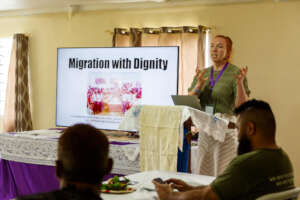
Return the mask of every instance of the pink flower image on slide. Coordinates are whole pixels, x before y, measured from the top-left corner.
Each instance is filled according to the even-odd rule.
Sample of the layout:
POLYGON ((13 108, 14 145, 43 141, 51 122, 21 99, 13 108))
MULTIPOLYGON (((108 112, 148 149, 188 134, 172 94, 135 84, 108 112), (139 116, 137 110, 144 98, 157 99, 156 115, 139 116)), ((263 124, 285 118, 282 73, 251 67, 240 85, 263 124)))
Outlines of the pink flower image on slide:
POLYGON ((103 89, 101 88, 95 88, 89 87, 87 94, 87 107, 91 110, 94 115, 100 113, 104 110, 105 104, 103 101, 103 89))
POLYGON ((106 82, 104 78, 99 78, 95 80, 95 83, 98 84, 105 84, 106 82))
POLYGON ((132 105, 137 104, 139 104, 139 101, 142 97, 142 88, 140 83, 138 82, 135 83, 135 84, 131 82, 124 82, 121 89, 122 93, 122 112, 124 113, 132 107, 132 105))
POLYGON ((87 94, 87 110, 90 115, 117 115, 121 116, 135 104, 140 104, 142 97, 142 86, 140 82, 135 80, 128 81, 128 77, 123 78, 120 74, 116 74, 119 76, 101 77, 93 77, 93 81, 89 84, 87 94))
POLYGON ((123 101, 122 104, 122 112, 124 113, 132 107, 132 104, 128 101, 123 101))

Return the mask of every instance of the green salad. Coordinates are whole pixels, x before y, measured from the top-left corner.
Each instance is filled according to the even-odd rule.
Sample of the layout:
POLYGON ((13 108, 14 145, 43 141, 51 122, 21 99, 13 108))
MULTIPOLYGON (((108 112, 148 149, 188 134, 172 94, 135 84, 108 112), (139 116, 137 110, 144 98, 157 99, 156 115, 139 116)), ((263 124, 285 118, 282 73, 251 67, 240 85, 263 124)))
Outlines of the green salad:
POLYGON ((113 178, 109 180, 107 184, 102 184, 101 189, 104 190, 126 190, 127 188, 127 186, 130 181, 130 180, 125 177, 124 176, 124 180, 119 180, 121 179, 117 176, 114 176, 113 178))

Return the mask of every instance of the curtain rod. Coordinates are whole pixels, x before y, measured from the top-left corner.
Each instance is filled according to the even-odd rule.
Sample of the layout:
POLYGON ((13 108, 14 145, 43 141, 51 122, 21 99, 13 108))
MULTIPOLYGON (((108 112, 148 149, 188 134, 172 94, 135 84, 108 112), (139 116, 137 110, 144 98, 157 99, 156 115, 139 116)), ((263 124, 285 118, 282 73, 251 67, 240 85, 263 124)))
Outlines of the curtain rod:
MULTIPOLYGON (((185 26, 171 27, 167 27, 167 26, 164 28, 168 28, 176 30, 177 29, 181 29, 185 27, 190 27, 192 29, 199 29, 199 26, 185 26)), ((205 31, 210 31, 215 28, 211 27, 203 26, 201 24, 202 29, 205 31)), ((146 29, 156 29, 154 30, 160 29, 165 27, 155 27, 151 28, 146 27, 142 28, 136 28, 141 30, 146 29)), ((114 33, 114 31, 108 30, 104 31, 108 33, 111 35, 115 34, 114 33)), ((128 31, 126 32, 130 31, 130 28, 116 28, 119 29, 124 29, 124 31, 128 31)), ((192 30, 191 32, 193 32, 192 30)))

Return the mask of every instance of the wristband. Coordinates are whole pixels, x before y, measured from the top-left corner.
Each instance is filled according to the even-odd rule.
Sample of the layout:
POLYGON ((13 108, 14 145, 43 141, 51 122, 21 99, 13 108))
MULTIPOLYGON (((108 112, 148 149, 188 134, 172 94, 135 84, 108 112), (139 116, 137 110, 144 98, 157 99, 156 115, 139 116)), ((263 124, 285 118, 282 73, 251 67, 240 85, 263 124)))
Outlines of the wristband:
POLYGON ((199 89, 195 88, 194 88, 194 92, 198 95, 200 95, 200 91, 201 92, 199 89))

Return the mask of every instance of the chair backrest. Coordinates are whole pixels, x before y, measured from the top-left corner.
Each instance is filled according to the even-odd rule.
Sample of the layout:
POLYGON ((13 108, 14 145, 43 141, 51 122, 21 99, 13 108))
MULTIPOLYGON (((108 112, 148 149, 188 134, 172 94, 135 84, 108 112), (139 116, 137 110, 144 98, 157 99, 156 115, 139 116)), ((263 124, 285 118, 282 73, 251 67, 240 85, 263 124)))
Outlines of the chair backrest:
POLYGON ((298 187, 296 187, 296 188, 288 190, 281 192, 267 194, 260 197, 255 200, 297 200, 297 198, 300 192, 300 188, 298 187))

